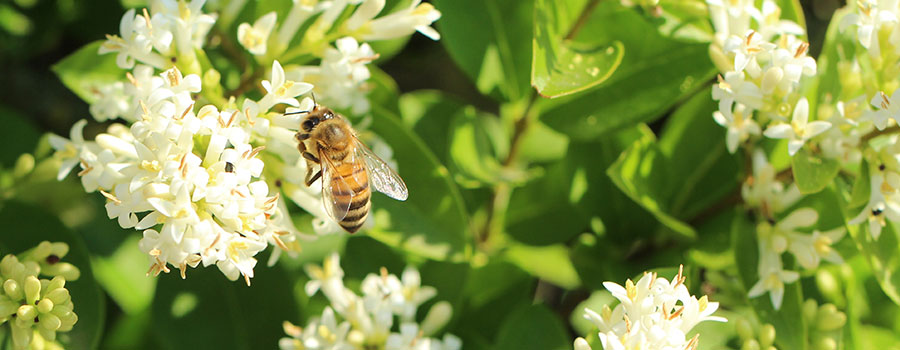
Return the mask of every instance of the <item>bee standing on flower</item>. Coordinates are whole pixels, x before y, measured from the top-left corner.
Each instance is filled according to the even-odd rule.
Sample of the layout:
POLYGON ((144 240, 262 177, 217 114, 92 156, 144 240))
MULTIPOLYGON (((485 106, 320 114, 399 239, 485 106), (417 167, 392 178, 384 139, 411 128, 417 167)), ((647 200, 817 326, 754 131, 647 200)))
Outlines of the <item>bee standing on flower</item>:
POLYGON ((295 137, 299 141, 298 148, 307 162, 306 186, 310 186, 318 179, 322 179, 322 194, 327 212, 342 228, 351 233, 355 233, 364 223, 369 214, 371 193, 370 186, 392 198, 403 201, 408 198, 408 190, 401 177, 356 137, 356 133, 345 118, 329 109, 315 104, 311 111, 294 112, 286 114, 306 113, 299 130, 295 137), (319 165, 319 172, 313 173, 313 163, 319 165))

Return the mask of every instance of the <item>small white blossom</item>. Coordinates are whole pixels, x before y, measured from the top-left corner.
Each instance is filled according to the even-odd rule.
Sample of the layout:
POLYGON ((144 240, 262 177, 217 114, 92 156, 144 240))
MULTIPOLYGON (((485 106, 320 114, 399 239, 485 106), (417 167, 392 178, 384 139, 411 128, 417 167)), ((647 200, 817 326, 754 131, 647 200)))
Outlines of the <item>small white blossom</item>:
POLYGON ((763 134, 770 138, 785 139, 789 140, 788 146, 789 154, 792 156, 798 152, 808 140, 824 132, 831 127, 831 123, 824 121, 808 121, 809 115, 809 104, 805 97, 799 100, 794 109, 792 119, 790 124, 783 123, 769 126, 763 134))
POLYGON ((762 100, 763 96, 758 86, 752 82, 745 80, 745 75, 741 72, 729 72, 722 76, 718 76, 718 83, 712 87, 712 96, 714 100, 719 100, 719 107, 720 111, 730 109, 733 103, 737 102, 753 109, 758 109, 762 107, 762 100))
POLYGON ((759 126, 752 118, 752 113, 741 104, 737 104, 732 112, 730 109, 714 112, 713 116, 716 122, 720 125, 727 128, 726 141, 726 145, 729 152, 733 154, 737 149, 739 144, 746 141, 750 135, 759 135, 761 131, 759 126))
POLYGON ((267 54, 267 42, 276 22, 277 15, 274 11, 266 14, 256 20, 252 26, 248 23, 241 23, 238 27, 237 37, 240 44, 246 48, 250 53, 258 56, 267 54))
POLYGON ((863 47, 869 50, 871 55, 880 56, 880 48, 878 38, 881 28, 889 24, 893 24, 898 22, 897 13, 897 5, 896 1, 861 0, 857 2, 857 12, 846 15, 841 21, 840 26, 842 32, 851 26, 855 26, 857 39, 863 47))
POLYGON ((878 92, 870 101, 871 106, 875 107, 876 109, 872 111, 865 111, 860 119, 870 121, 880 130, 884 130, 892 120, 895 124, 900 114, 900 88, 897 88, 890 97, 883 92, 878 92))
POLYGON ((421 3, 421 0, 413 0, 407 8, 376 19, 372 19, 384 5, 384 0, 366 0, 349 20, 347 24, 349 29, 360 32, 358 38, 368 41, 375 40, 385 40, 409 35, 417 31, 434 40, 440 40, 440 34, 429 26, 441 17, 441 13, 429 3, 421 3))

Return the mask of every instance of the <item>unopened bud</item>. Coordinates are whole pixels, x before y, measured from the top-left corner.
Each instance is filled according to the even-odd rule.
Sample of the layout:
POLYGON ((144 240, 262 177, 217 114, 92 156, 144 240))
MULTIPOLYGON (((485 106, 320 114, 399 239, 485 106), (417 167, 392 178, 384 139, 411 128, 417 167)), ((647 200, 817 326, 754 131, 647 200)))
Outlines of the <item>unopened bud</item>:
POLYGON ((820 337, 814 341, 812 348, 815 350, 833 350, 837 349, 837 345, 836 341, 832 338, 828 337, 820 337))
POLYGON ((802 307, 803 316, 807 322, 813 322, 816 320, 818 313, 818 305, 816 301, 812 299, 807 299, 804 303, 802 307))
POLYGON ((743 340, 750 339, 754 338, 754 334, 752 326, 748 320, 742 318, 737 321, 736 326, 736 330, 739 336, 743 340))
POLYGON ((421 325, 421 329, 424 335, 428 336, 434 334, 447 324, 452 316, 452 307, 448 301, 440 301, 433 305, 431 309, 430 309, 421 325))
POLYGON ((578 337, 574 342, 574 350, 592 350, 589 344, 584 338, 580 337, 578 337))
POLYGON ((25 299, 28 304, 33 304, 40 298, 41 284, 40 280, 34 276, 28 276, 25 278, 24 285, 25 299))
POLYGON ((819 330, 826 331, 834 330, 843 327, 846 322, 846 315, 837 309, 835 305, 831 304, 824 304, 819 310, 816 326, 819 330))
POLYGON ((757 340, 755 339, 745 339, 741 347, 741 350, 760 350, 760 346, 757 340))
POLYGON ((760 329, 760 344, 762 348, 767 348, 773 344, 776 336, 776 330, 772 324, 764 324, 760 329))
POLYGON ((22 178, 31 173, 34 168, 35 164, 35 160, 32 154, 24 153, 17 159, 13 169, 13 173, 12 174, 14 178, 22 178))

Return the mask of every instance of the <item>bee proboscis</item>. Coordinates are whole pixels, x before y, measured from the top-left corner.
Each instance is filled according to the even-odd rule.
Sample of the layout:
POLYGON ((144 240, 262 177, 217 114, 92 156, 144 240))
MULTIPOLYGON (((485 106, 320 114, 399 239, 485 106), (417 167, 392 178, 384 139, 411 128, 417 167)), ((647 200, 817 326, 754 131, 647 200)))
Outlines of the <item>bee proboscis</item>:
POLYGON ((365 222, 370 210, 371 202, 371 188, 383 193, 392 198, 403 201, 408 198, 408 190, 401 177, 363 143, 357 137, 355 131, 344 117, 325 107, 316 104, 312 110, 308 111, 285 113, 290 114, 306 113, 295 136, 299 142, 298 148, 307 162, 306 186, 310 186, 321 177, 323 201, 327 212, 342 228, 351 233, 356 232, 365 222), (313 164, 319 164, 319 169, 315 174, 313 164))

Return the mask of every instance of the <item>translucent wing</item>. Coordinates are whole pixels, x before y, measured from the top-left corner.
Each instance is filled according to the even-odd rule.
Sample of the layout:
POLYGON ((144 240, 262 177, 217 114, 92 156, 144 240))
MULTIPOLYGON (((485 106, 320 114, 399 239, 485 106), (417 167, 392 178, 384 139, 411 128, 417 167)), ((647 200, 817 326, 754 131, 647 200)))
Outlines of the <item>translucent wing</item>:
POLYGON ((337 169, 329 157, 320 150, 318 155, 322 169, 322 196, 326 212, 338 223, 347 216, 354 192, 352 188, 339 174, 337 169))
POLYGON ((357 150, 357 156, 363 160, 367 168, 369 176, 369 181, 374 189, 385 194, 390 197, 398 200, 405 201, 408 197, 408 190, 404 182, 398 174, 392 169, 370 149, 356 138, 357 150))

